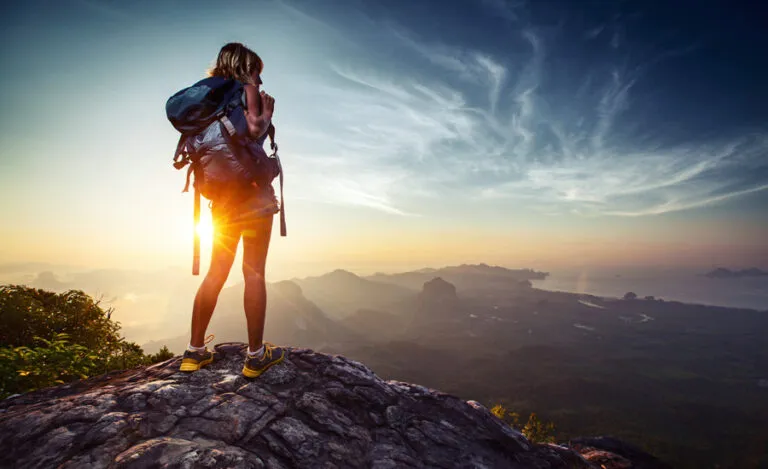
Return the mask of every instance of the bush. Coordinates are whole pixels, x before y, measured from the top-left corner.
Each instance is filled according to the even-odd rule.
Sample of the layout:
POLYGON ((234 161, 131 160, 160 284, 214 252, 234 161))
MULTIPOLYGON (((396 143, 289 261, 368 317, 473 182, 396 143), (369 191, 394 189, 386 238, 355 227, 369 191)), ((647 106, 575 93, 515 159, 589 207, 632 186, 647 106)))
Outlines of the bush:
POLYGON ((110 371, 129 368, 166 360, 174 355, 165 347, 155 355, 145 355, 140 346, 121 337, 119 323, 111 320, 112 309, 105 310, 92 298, 81 291, 73 290, 60 294, 18 285, 2 285, 0 289, 0 353, 0 398, 19 393, 85 378, 110 371))
POLYGON ((522 433, 529 441, 536 443, 555 443, 554 435, 555 427, 552 422, 543 422, 537 417, 535 413, 530 414, 527 421, 524 426, 520 429, 520 414, 510 411, 500 404, 496 404, 490 409, 491 413, 522 433))
POLYGON ((99 357, 91 352, 84 346, 69 342, 67 334, 59 333, 50 341, 39 337, 35 338, 41 346, 33 347, 22 346, 13 348, 7 347, 0 348, 0 397, 6 397, 12 394, 21 393, 85 378, 94 373, 99 371, 100 365, 99 357))
POLYGON ((69 340, 94 350, 99 350, 120 341, 119 333, 120 324, 109 319, 113 310, 101 308, 98 302, 81 291, 73 290, 59 294, 39 289, 15 285, 2 285, 0 289, 0 343, 12 346, 31 346, 35 344, 35 337, 52 338, 55 334, 64 332, 68 334, 69 340))
POLYGON ((167 346, 163 346, 156 354, 149 355, 148 358, 151 363, 156 363, 168 360, 176 356, 169 350, 167 346))
POLYGON ((531 413, 528 420, 522 430, 522 433, 531 441, 538 443, 555 443, 554 433, 555 429, 553 422, 544 422, 538 419, 535 413, 531 413))

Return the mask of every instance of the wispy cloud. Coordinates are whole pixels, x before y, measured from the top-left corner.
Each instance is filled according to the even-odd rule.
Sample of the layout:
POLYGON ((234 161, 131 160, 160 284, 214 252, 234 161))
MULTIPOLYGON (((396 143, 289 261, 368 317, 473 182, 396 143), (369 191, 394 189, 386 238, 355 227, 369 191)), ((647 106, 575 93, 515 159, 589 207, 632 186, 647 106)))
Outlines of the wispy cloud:
MULTIPOLYGON (((504 16, 519 26, 515 40, 506 50, 490 46, 485 50, 473 49, 422 36, 390 22, 382 25, 392 43, 402 48, 403 62, 397 65, 355 60, 334 60, 331 66, 339 80, 322 88, 321 95, 337 105, 327 125, 335 130, 317 143, 332 150, 303 156, 302 164, 317 175, 333 173, 339 182, 324 186, 327 202, 359 205, 398 215, 419 213, 413 197, 472 197, 499 205, 523 203, 544 213, 578 213, 585 216, 646 216, 706 206, 768 188, 767 182, 745 178, 750 168, 766 168, 760 157, 768 150, 766 133, 732 133, 721 137, 665 144, 666 127, 650 122, 652 130, 640 137, 631 130, 654 119, 634 104, 632 93, 642 80, 644 68, 685 52, 681 48, 660 52, 656 58, 632 67, 626 57, 606 56, 593 67, 569 70, 567 76, 554 65, 559 43, 547 40, 531 25, 522 24, 516 9, 501 1, 486 1, 486 6, 509 13, 504 16)), ((609 35, 604 25, 577 34, 579 40, 604 41, 607 51, 621 46, 624 41, 622 28, 613 24, 609 35)))
POLYGON ((514 0, 483 0, 482 4, 495 14, 509 21, 516 22, 520 20, 520 12, 527 2, 520 0, 512 1, 514 0))
POLYGON ((134 18, 125 10, 114 3, 108 1, 86 0, 75 0, 75 3, 107 20, 115 20, 121 22, 126 22, 134 18))

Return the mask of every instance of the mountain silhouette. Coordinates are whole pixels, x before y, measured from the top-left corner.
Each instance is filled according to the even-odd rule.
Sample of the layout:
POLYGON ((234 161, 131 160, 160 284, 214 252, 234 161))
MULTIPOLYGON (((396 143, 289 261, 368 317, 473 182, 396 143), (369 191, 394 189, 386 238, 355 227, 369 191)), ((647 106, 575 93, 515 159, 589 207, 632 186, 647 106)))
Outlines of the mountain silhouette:
POLYGON ((379 282, 392 284, 415 290, 420 290, 424 283, 434 278, 439 277, 452 284, 462 291, 468 292, 473 290, 484 291, 502 288, 520 288, 520 282, 526 280, 539 280, 544 279, 550 274, 545 272, 539 272, 529 269, 521 269, 513 270, 498 266, 492 266, 482 263, 477 265, 465 264, 457 266, 450 266, 437 269, 424 269, 407 272, 390 274, 378 273, 365 278, 379 282))
MULTIPOLYGON (((324 350, 328 348, 337 349, 342 342, 358 342, 362 340, 356 333, 331 319, 316 304, 305 297, 300 286, 290 280, 267 284, 268 310, 265 325, 265 337, 274 342, 324 350)), ((208 331, 216 336, 217 340, 230 341, 243 340, 246 336, 247 324, 243 309, 244 284, 238 284, 222 290, 213 316, 208 331)), ((171 338, 147 343, 143 347, 148 350, 152 350, 166 344, 173 351, 184 351, 189 341, 189 327, 185 323, 180 332, 184 333, 171 338)))
POLYGON ((339 319, 352 314, 362 307, 376 309, 389 309, 391 305, 403 299, 411 297, 416 293, 413 289, 363 278, 345 270, 339 269, 320 276, 291 280, 299 285, 307 296, 334 319, 339 319))
POLYGON ((717 268, 703 275, 710 278, 731 278, 754 277, 764 277, 768 276, 768 272, 757 268, 751 268, 735 271, 725 268, 717 268))

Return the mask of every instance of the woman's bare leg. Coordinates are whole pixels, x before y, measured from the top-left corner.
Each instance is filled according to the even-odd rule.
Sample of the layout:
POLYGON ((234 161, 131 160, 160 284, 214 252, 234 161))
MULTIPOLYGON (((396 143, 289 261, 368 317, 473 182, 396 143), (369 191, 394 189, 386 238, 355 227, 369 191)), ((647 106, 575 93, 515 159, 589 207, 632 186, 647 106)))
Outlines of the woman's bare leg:
POLYGON ((227 279, 234 260, 241 233, 237 229, 225 226, 221 227, 215 225, 210 267, 196 294, 193 307, 190 345, 201 348, 204 344, 204 336, 217 302, 220 293, 227 279))
POLYGON ((265 321, 266 301, 265 265, 271 236, 273 216, 266 216, 249 225, 249 229, 243 231, 243 272, 245 283, 244 306, 247 321, 249 344, 250 350, 255 351, 262 346, 265 321))

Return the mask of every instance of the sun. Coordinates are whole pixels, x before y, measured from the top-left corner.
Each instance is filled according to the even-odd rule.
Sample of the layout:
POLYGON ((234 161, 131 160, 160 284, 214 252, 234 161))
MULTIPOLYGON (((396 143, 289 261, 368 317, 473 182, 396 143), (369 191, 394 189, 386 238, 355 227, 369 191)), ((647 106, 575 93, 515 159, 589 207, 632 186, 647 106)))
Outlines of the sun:
POLYGON ((200 237, 201 244, 208 245, 212 244, 213 234, 213 230, 214 232, 212 221, 210 217, 201 217, 201 218, 198 224, 195 228, 195 233, 200 237))

